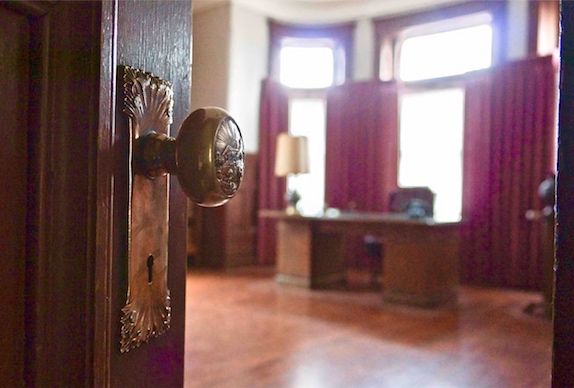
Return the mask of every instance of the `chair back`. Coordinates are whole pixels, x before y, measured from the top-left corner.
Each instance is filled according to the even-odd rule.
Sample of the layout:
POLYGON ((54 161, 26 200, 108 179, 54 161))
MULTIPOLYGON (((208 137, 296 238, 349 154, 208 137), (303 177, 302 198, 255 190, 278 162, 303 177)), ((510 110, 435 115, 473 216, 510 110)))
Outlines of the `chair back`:
POLYGON ((434 213, 434 200, 435 194, 427 187, 411 187, 407 188, 399 188, 390 194, 390 211, 396 213, 410 213, 415 207, 417 216, 425 216, 432 217, 434 213))

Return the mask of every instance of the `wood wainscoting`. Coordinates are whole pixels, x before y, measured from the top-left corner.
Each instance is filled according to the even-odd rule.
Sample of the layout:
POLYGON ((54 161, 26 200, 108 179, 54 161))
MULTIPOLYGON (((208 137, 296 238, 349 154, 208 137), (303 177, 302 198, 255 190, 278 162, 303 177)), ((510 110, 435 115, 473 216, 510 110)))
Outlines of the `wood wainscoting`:
POLYGON ((225 205, 215 208, 202 208, 195 205, 189 205, 188 255, 192 257, 191 264, 198 267, 230 268, 254 264, 255 260, 257 217, 256 201, 257 181, 257 154, 245 154, 245 176, 235 197, 225 205))

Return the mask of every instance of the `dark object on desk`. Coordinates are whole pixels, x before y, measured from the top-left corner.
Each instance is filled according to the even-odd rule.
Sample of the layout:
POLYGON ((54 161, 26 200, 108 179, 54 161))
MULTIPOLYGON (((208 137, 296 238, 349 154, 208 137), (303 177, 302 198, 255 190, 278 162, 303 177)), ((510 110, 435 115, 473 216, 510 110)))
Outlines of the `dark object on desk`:
POLYGON ((396 190, 390 194, 390 199, 389 206, 390 212, 397 213, 405 213, 409 214, 409 207, 417 207, 422 206, 424 209, 427 217, 432 217, 434 214, 434 193, 427 187, 410 187, 408 188, 401 188, 396 190))
POLYGON ((414 219, 419 218, 432 217, 432 209, 430 203, 420 199, 411 199, 408 203, 406 207, 406 211, 405 212, 409 218, 413 218, 414 219))
POLYGON ((298 212, 298 204, 301 199, 301 195, 299 194, 297 190, 290 190, 286 193, 285 198, 285 200, 287 204, 286 212, 290 214, 297 214, 298 212))
MULTIPOLYGON (((390 198, 390 210, 394 213, 405 213, 409 218, 418 219, 433 216, 434 198, 434 193, 427 187, 413 187, 411 188, 401 188, 391 193, 390 198)), ((383 248, 381 240, 377 236, 369 234, 363 237, 363 244, 365 252, 364 261, 368 267, 371 273, 371 283, 378 284, 378 279, 382 272, 383 262, 383 248)))

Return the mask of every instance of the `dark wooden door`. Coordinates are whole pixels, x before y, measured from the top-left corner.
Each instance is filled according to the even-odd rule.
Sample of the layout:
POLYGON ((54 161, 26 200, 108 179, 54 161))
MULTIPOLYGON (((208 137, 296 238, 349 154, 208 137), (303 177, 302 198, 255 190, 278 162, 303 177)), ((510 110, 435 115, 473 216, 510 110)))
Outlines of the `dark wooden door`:
POLYGON ((558 155, 556 233, 555 288, 554 295, 554 331, 553 354, 552 387, 574 387, 574 233, 574 82, 574 2, 561 1, 561 46, 560 51, 561 63, 559 111, 559 142, 558 155))
POLYGON ((20 1, 0 2, 0 76, 4 82, 0 112, 0 134, 3 138, 0 154, 5 180, 0 195, 0 245, 2 256, 0 283, 4 291, 0 301, 0 386, 63 386, 174 387, 183 385, 185 297, 185 240, 186 206, 176 179, 172 179, 170 191, 169 284, 172 310, 171 328, 167 333, 126 354, 120 354, 120 315, 127 296, 127 222, 128 140, 127 121, 122 112, 118 69, 121 64, 140 67, 174 83, 175 96, 173 136, 188 112, 190 91, 191 1, 107 1, 20 1))
POLYGON ((2 268, 0 272, 0 282, 4 291, 1 300, 1 329, 0 386, 74 384, 91 380, 93 299, 93 246, 90 239, 94 227, 90 212, 96 197, 92 196, 93 176, 91 172, 94 156, 93 135, 97 120, 99 64, 98 40, 100 7, 98 3, 2 2, 0 8, 0 75, 4 81, 0 114, 0 132, 3 138, 0 159, 6 171, 5 190, 0 190, 2 268))
POLYGON ((0 164, 7 167, 5 177, 7 183, 0 197, 0 246, 3 264, 0 268, 0 283, 5 290, 3 297, 2 326, 0 332, 0 349, 6 349, 0 352, 0 380, 15 382, 21 386, 24 366, 24 287, 26 246, 25 242, 26 234, 27 158, 28 98, 29 80, 28 82, 29 62, 27 49, 30 37, 29 25, 25 15, 0 7, 0 74, 4 74, 4 94, 11 97, 4 104, 0 104, 0 135, 4 140, 0 150, 0 164))
POLYGON ((171 295, 171 328, 163 335, 126 354, 119 353, 120 324, 120 311, 126 302, 127 288, 127 247, 126 243, 127 225, 127 141, 129 133, 120 95, 115 93, 122 87, 122 80, 117 78, 119 65, 127 65, 145 70, 173 83, 174 95, 173 123, 171 129, 173 136, 189 112, 191 69, 191 1, 137 1, 124 0, 104 3, 103 15, 104 35, 103 60, 109 62, 101 64, 106 74, 102 74, 99 148, 100 160, 98 175, 98 204, 97 257, 103 259, 97 263, 96 289, 104 292, 96 292, 96 336, 103 339, 100 343, 96 338, 96 372, 105 371, 97 380, 97 386, 108 384, 119 387, 175 387, 183 385, 185 308, 186 250, 186 231, 187 219, 186 202, 175 177, 171 177, 170 188, 169 226, 170 230, 168 253, 169 260, 168 283, 171 295))

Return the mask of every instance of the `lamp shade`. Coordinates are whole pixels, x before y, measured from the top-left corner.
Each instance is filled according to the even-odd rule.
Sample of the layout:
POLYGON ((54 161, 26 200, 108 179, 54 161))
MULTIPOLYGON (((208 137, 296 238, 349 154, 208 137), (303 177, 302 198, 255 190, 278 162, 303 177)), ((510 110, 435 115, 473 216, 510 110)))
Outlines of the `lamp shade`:
POLYGON ((307 137, 301 136, 292 136, 286 133, 281 133, 277 138, 277 144, 275 166, 275 176, 286 176, 289 174, 305 173, 309 172, 307 137))

